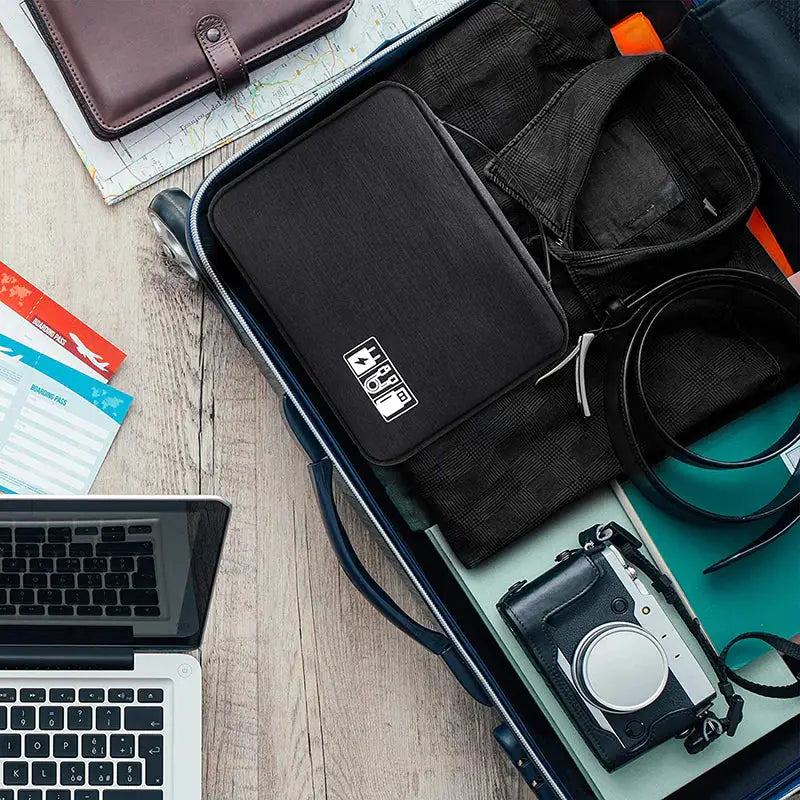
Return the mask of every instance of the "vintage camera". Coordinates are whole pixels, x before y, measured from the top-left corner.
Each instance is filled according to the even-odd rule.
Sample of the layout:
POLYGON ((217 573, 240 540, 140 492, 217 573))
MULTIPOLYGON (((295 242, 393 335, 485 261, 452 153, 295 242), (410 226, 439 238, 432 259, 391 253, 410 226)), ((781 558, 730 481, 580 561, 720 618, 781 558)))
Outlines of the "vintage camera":
POLYGON ((705 723, 719 725, 709 709, 716 693, 704 671, 654 595, 613 544, 603 526, 598 526, 596 536, 587 541, 585 547, 559 554, 556 566, 535 580, 514 585, 499 602, 497 608, 600 761, 610 772, 670 738, 684 735, 705 723))

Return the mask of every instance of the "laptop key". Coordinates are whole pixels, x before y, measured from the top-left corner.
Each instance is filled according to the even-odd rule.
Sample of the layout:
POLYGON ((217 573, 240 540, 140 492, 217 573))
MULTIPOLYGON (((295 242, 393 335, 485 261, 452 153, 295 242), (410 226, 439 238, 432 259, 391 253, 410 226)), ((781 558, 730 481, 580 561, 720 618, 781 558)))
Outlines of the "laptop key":
POLYGON ((60 707, 44 706, 40 708, 39 717, 39 729, 46 731, 60 731, 64 729, 64 709, 60 707))
POLYGON ((123 572, 130 573, 135 571, 135 562, 133 557, 119 557, 117 558, 112 558, 110 562, 110 568, 112 572, 123 572))
POLYGON ((104 573, 108 571, 108 560, 105 558, 99 558, 94 557, 85 559, 83 568, 85 573, 104 573))
POLYGON ((65 544, 49 543, 41 546, 41 555, 45 558, 56 558, 65 557, 67 554, 67 549, 65 544))
POLYGON ((47 790, 45 796, 45 800, 71 800, 71 794, 69 790, 65 789, 59 789, 55 790, 47 790))
POLYGON ((36 725, 36 709, 31 706, 16 706, 11 708, 11 730, 33 730, 36 725))
POLYGON ((79 706, 74 706, 68 709, 68 722, 67 726, 69 730, 91 730, 93 719, 93 711, 91 707, 79 706))
MULTIPOLYGON (((160 790, 152 790, 138 789, 132 790, 118 789, 106 790, 103 794, 103 800, 163 800, 163 792, 160 790)), ((85 800, 76 795, 75 800, 85 800)))
POLYGON ((60 734, 53 737, 53 756, 58 759, 74 759, 78 757, 79 749, 78 739, 77 735, 71 734, 60 734))
POLYGON ((79 536, 97 536, 99 532, 98 528, 94 526, 80 526, 75 529, 75 534, 79 536))
POLYGON ((106 606, 105 610, 106 616, 117 617, 128 617, 132 615, 131 607, 127 606, 106 606))
POLYGON ((122 688, 120 689, 110 689, 108 693, 108 701, 114 703, 130 703, 134 702, 134 689, 122 688))
POLYGON ((63 592, 59 589, 40 589, 37 593, 37 603, 44 605, 63 605, 63 592))
POLYGON ((25 757, 29 759, 41 759, 50 757, 50 737, 45 734, 30 734, 25 737, 25 757))
POLYGON ((130 580, 128 574, 120 572, 121 573, 107 573, 105 576, 105 587, 111 589, 122 589, 127 590, 130 585, 130 580))
POLYGON ((103 611, 102 607, 98 606, 82 606, 77 608, 77 612, 78 616, 103 616, 103 611))
POLYGON ((20 702, 27 703, 44 703, 46 699, 46 691, 42 688, 37 688, 33 689, 29 688, 23 688, 20 692, 20 702))
POLYGON ((85 589, 94 589, 102 587, 102 575, 95 573, 85 573, 77 576, 77 582, 78 588, 85 589))
POLYGON ((17 701, 17 693, 16 689, 10 688, 0 688, 0 703, 13 703, 17 701))
POLYGON ((60 770, 60 781, 62 785, 69 786, 83 786, 86 782, 86 762, 62 762, 60 770))
POLYGON ((0 759, 13 759, 20 758, 22 754, 22 737, 18 734, 0 734, 0 759))
POLYGON ((54 606, 48 606, 48 614, 51 616, 56 616, 63 617, 74 616, 75 612, 73 606, 59 605, 54 606))
POLYGON ((164 745, 163 736, 159 735, 141 735, 139 738, 139 758, 144 760, 145 764, 145 784, 148 786, 162 786, 164 782, 164 745))
POLYGON ((91 601, 91 596, 89 590, 85 589, 71 589, 66 591, 65 592, 64 597, 65 603, 75 606, 76 605, 89 605, 91 601))
POLYGON ((93 762, 89 764, 89 785, 93 786, 104 785, 111 785, 114 781, 114 764, 111 762, 93 762))
POLYGON ((163 708, 159 707, 127 707, 125 710, 125 729, 131 731, 158 731, 163 730, 164 725, 163 714, 163 708))
POLYGON ((135 616, 140 617, 159 617, 161 614, 161 609, 157 606, 136 606, 134 609, 135 616))
POLYGON ((155 559, 152 557, 141 557, 137 559, 137 570, 139 573, 155 575, 155 559))
POLYGON ((121 729, 121 709, 118 707, 99 707, 96 712, 96 726, 98 730, 105 731, 116 731, 121 729))
POLYGON ((61 703, 65 704, 74 703, 76 698, 76 694, 74 689, 64 688, 52 688, 49 693, 49 699, 51 703, 61 703))
POLYGON ((17 796, 17 800, 42 800, 42 790, 34 790, 28 789, 24 790, 20 789, 22 790, 18 790, 17 796))
POLYGON ((8 710, 6 706, 0 706, 0 731, 6 729, 8 725, 8 710))
POLYGON ((54 565, 53 559, 31 559, 30 566, 30 572, 23 577, 23 586, 27 588, 45 588, 48 586, 49 574, 53 571, 53 567, 48 568, 48 565, 54 565))
POLYGON ((57 782, 57 766, 55 762, 34 762, 31 766, 31 780, 34 786, 55 786, 57 782))
POLYGON ((17 544, 14 549, 14 556, 17 558, 36 558, 40 557, 40 548, 38 544, 17 544))
POLYGON ((138 702, 142 704, 146 704, 163 703, 164 699, 164 691, 161 689, 140 689, 138 692, 138 702))
POLYGON ((156 577, 154 574, 144 573, 134 573, 132 577, 132 585, 134 589, 154 589, 156 586, 156 577))
POLYGON ((58 558, 56 561, 56 568, 59 573, 79 573, 81 570, 81 560, 78 558, 58 558))
POLYGON ((122 604, 133 606, 159 606, 159 600, 158 592, 150 589, 145 589, 141 590, 122 590, 120 593, 120 600, 122 604))
POLYGON ((143 782, 142 769, 142 765, 138 762, 122 762, 117 764, 117 784, 121 786, 141 786, 143 782))
POLYGON ((90 759, 101 759, 107 757, 107 737, 103 734, 87 734, 82 737, 82 757, 90 759))
POLYGON ((23 573, 27 572, 27 561, 23 558, 4 558, 2 561, 2 571, 5 573, 23 573))
POLYGON ((79 690, 79 702, 84 703, 101 703, 105 702, 105 690, 100 688, 87 688, 79 690))
POLYGON ((15 589, 10 592, 9 597, 10 602, 14 604, 35 604, 35 594, 33 589, 15 589))
POLYGON ((21 576, 17 574, 9 574, 3 571, 0 575, 0 588, 10 589, 19 587, 21 584, 21 576))
MULTIPOLYGON (((76 579, 74 574, 67 573, 51 574, 50 581, 50 587, 56 589, 73 589, 75 586, 75 581, 76 579)), ((78 578, 83 577, 81 574, 78 578)))
POLYGON ((74 800, 100 800, 99 790, 77 790, 74 795, 74 800))
POLYGON ((27 616, 45 616, 45 607, 40 605, 21 605, 18 609, 20 615, 27 616))
POLYGON ((106 606, 117 605, 117 593, 115 590, 101 589, 97 589, 93 591, 93 604, 98 605, 106 606))
POLYGON ((19 543, 45 543, 45 532, 43 528, 17 528, 14 538, 19 543))
POLYGON ((51 527, 48 531, 48 542, 55 543, 68 543, 72 541, 72 530, 68 527, 51 527))
POLYGON ((101 542, 96 545, 96 555, 104 557, 136 556, 140 555, 147 556, 154 554, 154 547, 152 542, 148 541, 127 541, 125 542, 106 543, 101 542))
POLYGON ((3 778, 5 786, 24 786, 28 784, 28 764, 25 762, 7 761, 3 766, 3 778))
POLYGON ((135 756, 135 736, 126 734, 120 735, 112 735, 110 742, 110 754, 112 758, 119 759, 133 759, 135 756))
POLYGON ((14 800, 14 794, 13 790, 8 790, 0 789, 0 800, 14 800))
POLYGON ((129 534, 138 535, 148 534, 152 533, 152 526, 146 524, 130 525, 128 531, 129 534))
POLYGON ((70 558, 91 558, 94 554, 94 548, 92 543, 88 542, 81 543, 74 543, 70 545, 68 550, 70 558))

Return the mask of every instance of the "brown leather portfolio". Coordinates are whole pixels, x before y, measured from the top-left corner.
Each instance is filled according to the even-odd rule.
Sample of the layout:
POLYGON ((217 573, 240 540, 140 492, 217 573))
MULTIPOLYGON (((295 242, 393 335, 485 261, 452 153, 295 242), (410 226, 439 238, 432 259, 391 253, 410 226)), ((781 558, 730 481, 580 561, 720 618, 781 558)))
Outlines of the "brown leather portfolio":
POLYGON ((214 90, 224 99, 246 87, 250 83, 249 70, 294 49, 343 23, 354 0, 25 0, 95 135, 104 139, 117 138, 169 112, 192 99, 214 90))

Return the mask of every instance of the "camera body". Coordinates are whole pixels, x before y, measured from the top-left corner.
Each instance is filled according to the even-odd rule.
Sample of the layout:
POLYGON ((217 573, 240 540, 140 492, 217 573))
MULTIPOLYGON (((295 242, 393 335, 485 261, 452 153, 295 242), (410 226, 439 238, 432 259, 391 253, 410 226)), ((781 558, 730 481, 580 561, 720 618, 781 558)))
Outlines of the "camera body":
POLYGON ((657 600, 616 547, 608 543, 590 543, 582 550, 569 551, 558 556, 556 566, 534 581, 515 584, 499 602, 497 608, 602 764, 612 771, 668 739, 687 733, 707 710, 717 694, 696 658, 657 600))

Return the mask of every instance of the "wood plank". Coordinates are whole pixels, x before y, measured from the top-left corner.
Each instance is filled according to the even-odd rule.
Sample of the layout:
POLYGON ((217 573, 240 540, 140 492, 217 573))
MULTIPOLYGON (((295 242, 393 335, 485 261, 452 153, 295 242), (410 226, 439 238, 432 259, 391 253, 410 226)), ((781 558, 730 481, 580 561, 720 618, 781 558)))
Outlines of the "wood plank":
MULTIPOLYGON (((490 737, 495 716, 468 698, 437 660, 414 645, 378 615, 347 583, 330 551, 309 485, 304 460, 283 427, 276 397, 205 292, 176 269, 166 268, 144 210, 157 189, 173 185, 192 191, 211 167, 242 144, 233 145, 111 209, 105 206, 43 96, 8 39, 0 35, 0 258, 42 287, 130 354, 114 384, 137 399, 95 486, 95 491, 137 493, 220 493, 233 501, 235 511, 204 649, 205 695, 205 800, 367 800, 403 798, 426 800, 499 800, 529 796, 490 737)), ((422 620, 427 613, 352 511, 344 515, 367 565, 394 597, 422 620)))

